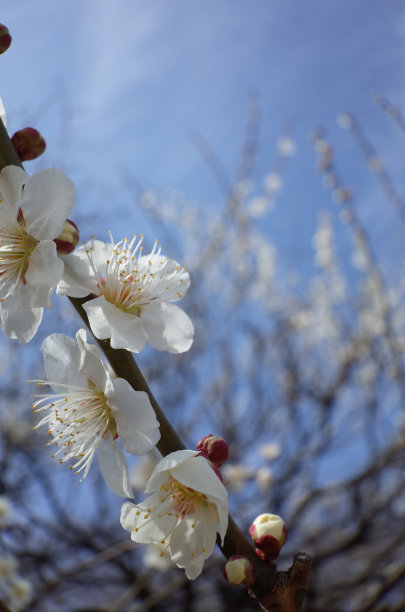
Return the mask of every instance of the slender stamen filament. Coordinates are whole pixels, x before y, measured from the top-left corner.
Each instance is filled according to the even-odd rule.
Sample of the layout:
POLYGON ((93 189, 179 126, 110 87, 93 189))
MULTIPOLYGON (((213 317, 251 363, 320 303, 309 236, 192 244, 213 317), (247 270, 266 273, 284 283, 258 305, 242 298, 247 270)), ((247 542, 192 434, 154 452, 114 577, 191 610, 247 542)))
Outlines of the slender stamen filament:
POLYGON ((43 425, 47 424, 49 439, 46 445, 53 445, 57 448, 52 456, 58 456, 61 463, 70 460, 74 461, 70 468, 75 470, 77 474, 83 470, 83 479, 87 474, 94 454, 101 439, 109 432, 113 437, 116 433, 116 423, 104 393, 95 387, 94 383, 88 380, 89 388, 83 388, 73 385, 43 381, 36 381, 39 386, 50 385, 55 388, 60 388, 67 391, 51 395, 38 394, 33 397, 39 398, 33 405, 34 413, 48 412, 33 429, 37 429, 43 425))
POLYGON ((29 258, 39 241, 34 238, 27 233, 25 221, 21 213, 21 219, 9 218, 0 229, 0 285, 3 286, 7 283, 13 282, 13 285, 20 281, 25 282, 25 275, 27 271, 29 263, 29 258))

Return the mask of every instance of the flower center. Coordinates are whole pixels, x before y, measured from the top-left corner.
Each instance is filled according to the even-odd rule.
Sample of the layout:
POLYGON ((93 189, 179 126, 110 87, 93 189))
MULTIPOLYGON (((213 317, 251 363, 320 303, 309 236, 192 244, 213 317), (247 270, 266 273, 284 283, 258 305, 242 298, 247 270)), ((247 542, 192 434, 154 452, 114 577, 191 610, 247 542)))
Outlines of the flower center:
POLYGON ((20 280, 25 284, 26 282, 25 275, 28 269, 29 263, 29 258, 39 242, 26 232, 26 222, 20 209, 17 220, 10 220, 10 223, 0 228, 0 284, 4 284, 11 281, 14 283, 20 280))
MULTIPOLYGON (((197 506, 203 506, 207 507, 209 503, 205 494, 185 486, 171 476, 170 477, 170 483, 171 497, 173 508, 180 514, 182 518, 194 512, 197 506)), ((162 485, 161 490, 168 492, 168 488, 167 485, 162 485)))
POLYGON ((84 470, 83 479, 87 474, 93 457, 99 443, 104 436, 109 435, 116 438, 117 432, 116 422, 103 392, 96 388, 93 382, 88 380, 88 389, 45 381, 37 381, 39 386, 46 384, 67 389, 67 394, 63 393, 51 395, 35 395, 41 398, 32 405, 35 413, 48 410, 48 414, 34 427, 36 429, 47 423, 49 439, 47 445, 53 445, 58 448, 52 456, 59 456, 59 463, 71 460, 75 462, 69 469, 75 469, 76 474, 84 470))
MULTIPOLYGON (((148 256, 144 256, 142 244, 143 236, 138 240, 135 235, 130 243, 127 238, 114 245, 111 258, 107 260, 102 272, 97 268, 93 256, 93 244, 87 247, 86 251, 96 282, 96 291, 98 296, 104 296, 107 301, 129 314, 140 316, 143 306, 155 300, 167 299, 167 293, 174 281, 180 287, 184 280, 177 277, 183 273, 178 267, 168 270, 169 259, 161 255, 161 251, 156 242, 152 251, 148 256)), ((180 299, 183 295, 177 291, 176 299, 180 299)))

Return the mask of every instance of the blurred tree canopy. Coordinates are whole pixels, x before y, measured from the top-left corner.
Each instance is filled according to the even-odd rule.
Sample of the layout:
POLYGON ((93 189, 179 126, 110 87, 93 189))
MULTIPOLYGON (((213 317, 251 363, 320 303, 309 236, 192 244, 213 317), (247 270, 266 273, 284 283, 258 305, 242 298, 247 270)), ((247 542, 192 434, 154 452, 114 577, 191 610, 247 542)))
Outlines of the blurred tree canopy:
MULTIPOLYGON (((122 190, 130 190, 139 217, 153 227, 166 255, 181 258, 190 272, 193 284, 184 304, 197 330, 192 350, 176 357, 147 349, 137 360, 167 416, 190 449, 200 437, 210 432, 223 436, 230 445, 230 459, 223 467, 224 483, 229 487, 231 512, 245 533, 255 516, 263 511, 282 515, 290 534, 277 565, 284 570, 296 550, 307 551, 314 559, 305 610, 313 612, 391 612, 405 609, 405 455, 403 405, 405 394, 405 279, 402 261, 383 261, 356 209, 356 200, 340 175, 334 152, 322 129, 313 133, 314 156, 322 182, 330 190, 335 209, 323 207, 311 246, 314 265, 301 281, 269 236, 271 210, 288 184, 289 165, 297 162, 292 134, 282 132, 275 149, 275 163, 258 186, 254 179, 260 123, 254 108, 248 122, 239 168, 229 177, 209 145, 199 136, 194 140, 219 187, 219 200, 208 206, 141 187, 130 172, 123 177, 122 190)), ((258 608, 243 589, 228 586, 222 577, 223 558, 217 553, 209 560, 201 577, 193 583, 152 549, 133 545, 119 524, 120 501, 106 489, 96 468, 80 486, 67 468, 51 461, 43 436, 31 430, 34 424, 26 378, 42 377, 40 343, 47 334, 59 331, 73 336, 79 324, 67 300, 54 297, 55 306, 25 352, 2 335, 0 414, 1 421, 0 474, 0 598, 15 612, 96 612, 254 610, 258 608)), ((404 222, 405 200, 396 192, 389 173, 353 116, 343 114, 339 120, 360 147, 366 164, 381 187, 381 201, 394 209, 398 225, 404 222)), ((141 500, 145 478, 158 458, 149 456, 132 464, 132 478, 141 500)), ((81 213, 78 205, 75 218, 81 230, 91 222, 94 236, 106 240, 105 229, 81 213)), ((376 100, 401 127, 402 115, 381 96, 376 100)), ((152 245, 155 235, 144 237, 152 245)), ((123 225, 123 234, 133 230, 123 225)))

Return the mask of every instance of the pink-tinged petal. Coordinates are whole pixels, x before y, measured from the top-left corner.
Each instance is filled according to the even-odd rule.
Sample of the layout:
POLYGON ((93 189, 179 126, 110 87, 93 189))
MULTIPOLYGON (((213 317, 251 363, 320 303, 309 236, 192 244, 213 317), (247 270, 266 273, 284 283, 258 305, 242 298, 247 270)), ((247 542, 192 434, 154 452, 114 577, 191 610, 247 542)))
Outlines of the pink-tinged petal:
POLYGON ((97 389, 104 391, 107 379, 109 375, 105 367, 100 351, 97 346, 93 345, 87 343, 87 334, 85 329, 82 329, 77 332, 76 337, 77 343, 80 353, 80 361, 78 368, 81 375, 87 380, 89 380, 94 383, 97 389))
MULTIPOLYGON (((88 386, 86 378, 79 373, 80 357, 80 350, 75 340, 62 334, 52 334, 45 339, 41 348, 43 354, 45 371, 48 380, 53 382, 85 388, 88 386)), ((60 393, 60 388, 57 384, 53 389, 56 393, 60 393)))
POLYGON ((3 201, 1 203, 1 207, 8 205, 10 209, 14 212, 14 218, 16 218, 20 204, 20 202, 22 195, 22 187, 29 177, 27 173, 17 166, 12 165, 4 168, 3 169, 0 174, 0 197, 3 201))
POLYGON ((90 300, 83 305, 83 308, 86 312, 89 318, 89 323, 92 331, 95 336, 100 339, 105 339, 111 337, 111 327, 104 314, 103 305, 104 307, 105 300, 103 296, 90 300))
POLYGON ((27 179, 25 185, 21 202, 21 206, 27 225, 27 230, 30 235, 39 240, 56 238, 61 232, 65 221, 71 214, 75 200, 75 188, 73 182, 65 175, 63 171, 52 168, 38 172, 27 179))
POLYGON ((32 253, 29 259, 29 266, 25 276, 31 296, 31 305, 34 307, 44 307, 51 308, 52 304, 50 300, 50 295, 57 283, 60 279, 63 271, 63 264, 57 255, 55 242, 49 240, 44 240, 38 244, 32 253))
POLYGON ((175 305, 161 302, 151 303, 142 308, 141 317, 149 343, 155 348, 159 350, 166 350, 172 353, 181 353, 187 351, 192 345, 194 334, 194 330, 192 322, 185 312, 175 305))
POLYGON ((100 470, 108 487, 117 495, 121 497, 133 497, 133 492, 130 483, 128 468, 124 455, 118 445, 110 438, 105 438, 100 441, 97 449, 97 453, 100 470))
POLYGON ((119 378, 113 380, 113 390, 111 394, 108 394, 108 405, 112 408, 117 427, 118 434, 122 441, 126 451, 135 455, 141 455, 146 453, 154 447, 160 438, 159 424, 147 394, 141 391, 135 391, 126 380, 119 378))
POLYGON ((6 301, 0 303, 0 321, 5 333, 12 339, 17 339, 22 344, 27 343, 35 334, 41 322, 43 312, 42 308, 31 308, 31 298, 25 286, 19 286, 16 290, 6 301))
POLYGON ((64 264, 64 269, 61 281, 57 284, 57 295, 68 295, 72 297, 84 297, 97 291, 97 280, 94 275, 90 265, 88 257, 83 247, 79 247, 75 251, 68 255, 60 256, 64 264))
POLYGON ((156 490, 162 483, 162 477, 167 481, 167 476, 166 472, 171 470, 175 467, 180 465, 184 462, 188 461, 191 457, 198 455, 198 451, 188 450, 180 450, 171 453, 160 460, 151 475, 146 485, 145 491, 148 492, 156 490))

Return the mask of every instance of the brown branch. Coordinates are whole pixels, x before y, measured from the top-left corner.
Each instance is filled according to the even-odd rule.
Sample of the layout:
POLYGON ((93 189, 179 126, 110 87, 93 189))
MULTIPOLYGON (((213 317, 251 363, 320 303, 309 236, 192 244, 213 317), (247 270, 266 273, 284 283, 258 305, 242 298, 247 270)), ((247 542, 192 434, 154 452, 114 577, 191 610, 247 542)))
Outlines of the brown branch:
MULTIPOLYGON (((269 565, 258 557, 253 548, 229 515, 228 529, 223 545, 218 544, 226 559, 235 554, 242 554, 250 560, 254 568, 254 584, 249 588, 249 593, 258 600, 262 608, 269 612, 299 612, 302 602, 311 562, 310 557, 303 553, 296 554, 291 568, 286 572, 277 572, 275 565, 269 565)), ((168 421, 149 388, 131 353, 125 350, 111 348, 109 340, 101 340, 94 338, 97 342, 117 376, 126 379, 135 390, 145 391, 148 395, 160 424, 161 439, 156 446, 163 456, 180 449, 185 449, 184 445, 171 425, 168 421)), ((0 120, 0 170, 8 165, 16 165, 22 167, 2 122, 0 120)), ((88 299, 70 298, 72 304, 84 322, 89 328, 87 315, 81 305, 88 299)), ((3 612, 9 612, 6 607, 3 612)))
MULTIPOLYGON (((293 564, 287 572, 278 572, 274 587, 269 590, 266 596, 258 598, 261 608, 267 612, 295 612, 301 608, 303 602, 312 561, 310 556, 305 553, 295 553, 293 564)), ((256 598, 256 592, 249 591, 252 597, 256 598)))
MULTIPOLYGON (((1 600, 0 601, 0 612, 12 612, 8 606, 1 600)), ((0 124, 2 123, 0 120, 0 124)))

